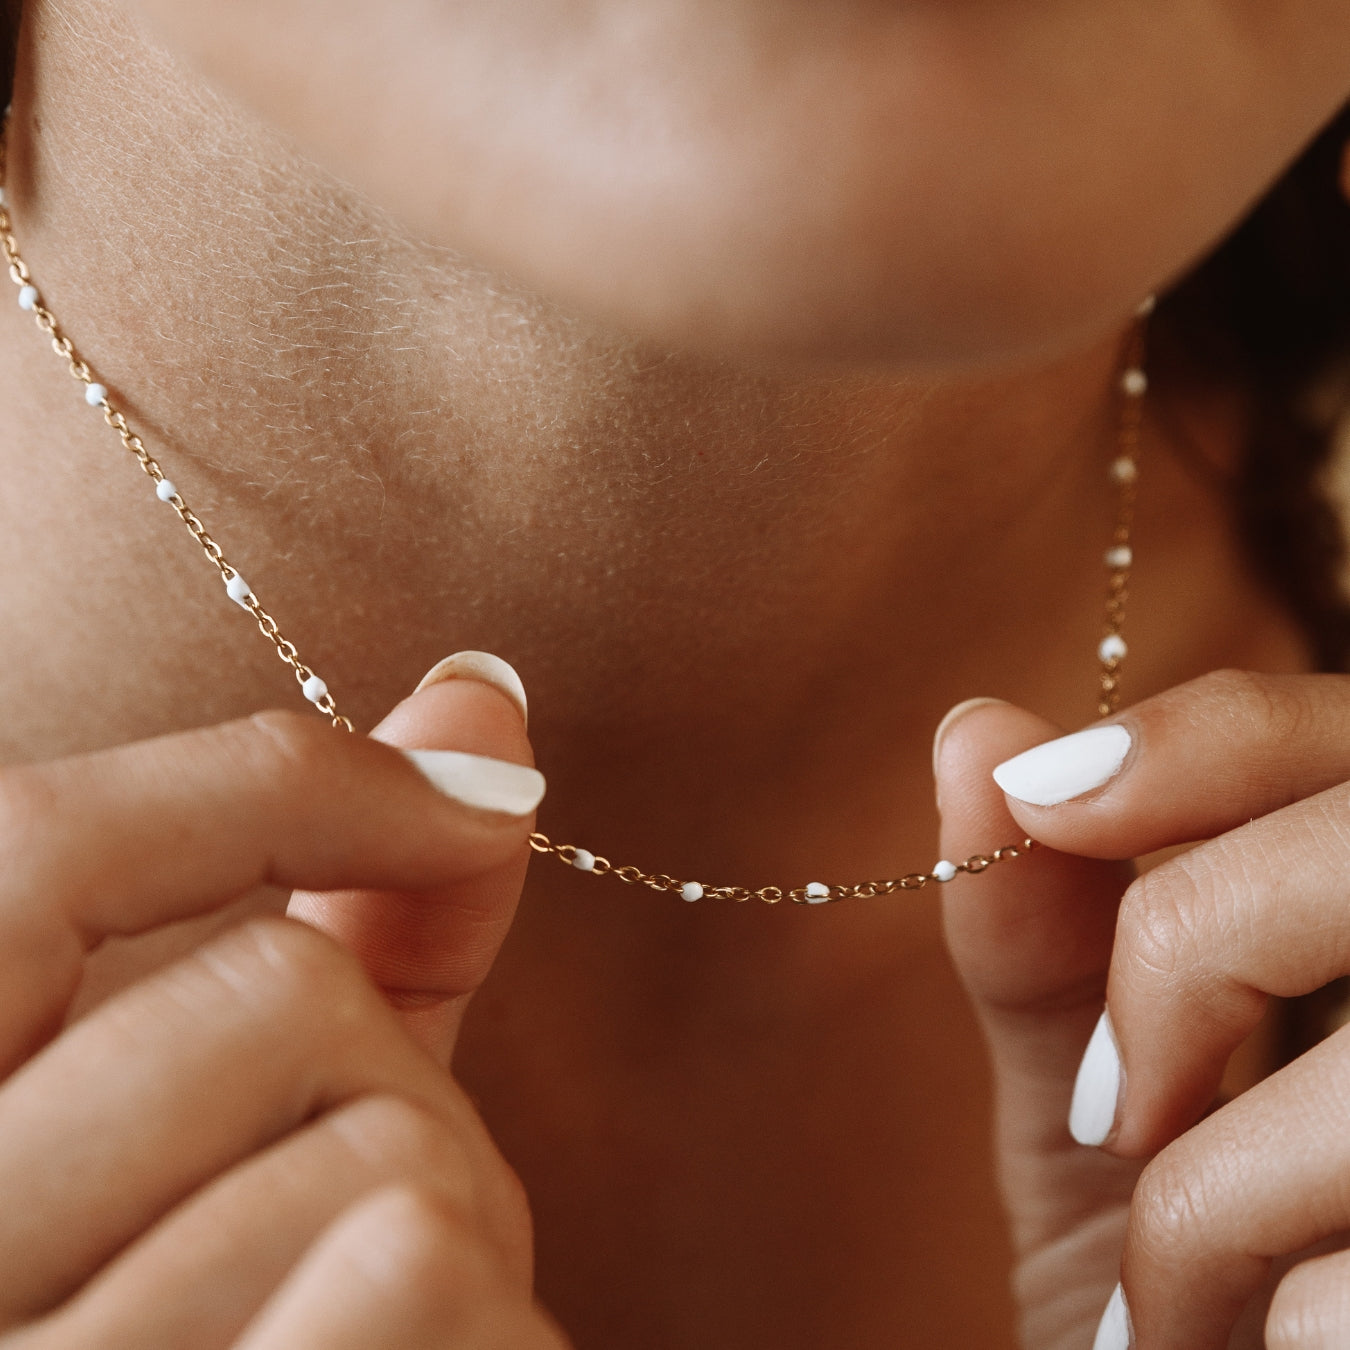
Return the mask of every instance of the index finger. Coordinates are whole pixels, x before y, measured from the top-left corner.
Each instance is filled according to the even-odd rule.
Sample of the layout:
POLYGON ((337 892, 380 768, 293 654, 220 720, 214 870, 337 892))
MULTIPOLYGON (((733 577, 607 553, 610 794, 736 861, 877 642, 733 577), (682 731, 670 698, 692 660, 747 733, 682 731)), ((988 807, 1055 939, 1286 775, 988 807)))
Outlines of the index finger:
MULTIPOLYGON (((0 775, 0 1072, 6 1072, 56 1030, 78 984, 85 954, 108 935, 130 934, 210 911, 261 885, 322 890, 359 886, 420 893, 501 865, 525 848, 532 810, 543 793, 543 778, 532 768, 480 755, 419 753, 420 773, 403 753, 361 737, 343 735, 304 715, 268 712, 238 722, 43 764, 10 768, 0 775), (426 773, 437 773, 443 790, 435 790, 426 773)), ((504 750, 519 759, 529 756, 522 734, 504 750)))
POLYGON ((1215 836, 1350 779, 1350 677, 1335 675, 1270 675, 1220 670, 1142 702, 1107 722, 1043 744, 1000 765, 993 773, 1019 826, 1049 847, 1084 856, 1123 859, 1215 836))

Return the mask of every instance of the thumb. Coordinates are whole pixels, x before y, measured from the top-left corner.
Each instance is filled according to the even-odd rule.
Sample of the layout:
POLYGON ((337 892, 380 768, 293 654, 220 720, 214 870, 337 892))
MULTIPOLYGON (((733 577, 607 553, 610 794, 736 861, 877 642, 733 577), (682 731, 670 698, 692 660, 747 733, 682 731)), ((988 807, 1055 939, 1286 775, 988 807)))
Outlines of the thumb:
MULTIPOLYGON (((520 849, 505 862, 489 860, 485 869, 460 878, 434 894, 360 891, 320 893, 295 892, 287 912, 329 934, 355 954, 413 1034, 444 1065, 449 1065, 467 1002, 486 977, 512 922, 530 857, 526 838, 533 816, 520 820, 520 849)), ((451 750, 527 765, 534 763, 525 725, 525 694, 517 673, 504 661, 485 653, 465 652, 438 663, 412 696, 402 702, 371 732, 372 738, 406 749, 451 750)))
MULTIPOLYGON (((951 954, 983 1025, 994 1064, 1000 1167, 1019 1249, 1024 1254, 1059 1238, 1100 1204, 1123 1198, 1113 1193, 1128 1185, 1115 1160, 1073 1146, 1068 1125, 1076 1073, 1103 1007, 1118 903, 1134 872, 1130 864, 1086 859, 1041 848, 944 887, 944 923, 951 954)), ((982 699, 954 709, 938 730, 934 753, 944 857, 957 859, 1024 838, 990 773, 1000 762, 1062 732, 1050 722, 1005 703, 982 699)))

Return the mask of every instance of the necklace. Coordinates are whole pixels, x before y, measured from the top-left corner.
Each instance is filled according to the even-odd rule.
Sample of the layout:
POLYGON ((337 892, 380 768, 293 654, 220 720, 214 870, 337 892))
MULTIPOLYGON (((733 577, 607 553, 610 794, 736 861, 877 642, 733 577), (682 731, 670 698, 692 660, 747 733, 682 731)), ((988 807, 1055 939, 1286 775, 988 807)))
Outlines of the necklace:
MULTIPOLYGON (((303 696, 340 731, 354 732, 353 722, 340 713, 326 683, 307 665, 271 615, 127 421, 110 391, 80 354, 46 303, 18 249, 4 191, 9 108, 0 117, 0 241, 21 310, 29 313, 80 386, 87 406, 95 410, 152 482, 156 497, 177 515, 220 576, 229 599, 248 612, 282 661, 291 668, 303 696)), ((1120 671, 1128 650, 1122 634, 1133 559, 1132 538, 1144 404, 1149 382, 1144 366, 1148 318, 1156 303, 1151 296, 1140 305, 1127 340, 1116 393, 1119 415, 1115 452, 1108 471, 1116 489, 1115 525, 1103 560, 1109 575, 1102 637, 1097 650, 1100 718, 1113 714, 1119 705, 1120 671)), ((710 899, 819 906, 847 899, 870 899, 947 883, 960 874, 976 875, 999 863, 1014 860, 1037 847, 1030 838, 957 863, 943 859, 926 872, 914 872, 898 878, 849 884, 813 882, 792 888, 709 885, 614 863, 577 845, 556 843, 537 831, 528 838, 531 849, 594 877, 612 876, 625 883, 679 896, 686 903, 710 899)))

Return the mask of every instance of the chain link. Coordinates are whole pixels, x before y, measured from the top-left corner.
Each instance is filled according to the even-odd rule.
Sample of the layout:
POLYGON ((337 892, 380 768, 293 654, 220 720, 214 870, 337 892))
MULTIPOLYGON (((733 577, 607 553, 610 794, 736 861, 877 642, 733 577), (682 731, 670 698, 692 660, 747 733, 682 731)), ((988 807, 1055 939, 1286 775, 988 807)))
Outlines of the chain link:
MULTIPOLYGON (((687 886, 697 888, 698 897, 730 901, 817 906, 852 899, 875 899, 943 883, 958 874, 979 875, 995 865, 1020 858, 1039 846, 1030 838, 949 866, 951 875, 912 873, 900 878, 825 886, 778 887, 706 886, 660 873, 650 874, 632 865, 618 866, 573 844, 556 844, 537 831, 529 836, 530 849, 597 877, 611 876, 628 885, 642 885, 660 893, 683 894, 687 886)), ((1131 471, 1117 476, 1119 493, 1112 548, 1130 560, 1112 567, 1106 603, 1106 639, 1121 639, 1128 596, 1132 556, 1129 552, 1136 501, 1135 463, 1143 428, 1142 399, 1122 388, 1117 464, 1127 463, 1131 471)), ((70 375, 89 389, 97 384, 96 376, 38 293, 30 307, 37 326, 50 340, 54 353, 65 361, 70 375)), ((168 480, 163 470, 106 391, 96 404, 124 449, 157 487, 168 480)), ((176 488, 167 501, 225 584, 241 575, 176 488)), ((315 675, 251 590, 242 603, 253 617, 258 628, 302 686, 315 675)), ((13 234, 7 202, 0 198, 0 243, 12 282, 19 288, 36 287, 13 234)), ((1113 715, 1119 705, 1119 672, 1125 654, 1109 655, 1104 645, 1101 656, 1099 716, 1113 715)), ((1125 369, 1142 370, 1146 343, 1146 311, 1142 311, 1129 339, 1125 369)), ((337 730, 353 732, 353 722, 340 713, 331 694, 326 692, 312 702, 337 730)), ((7 114, 0 118, 0 189, 7 179, 7 114)))

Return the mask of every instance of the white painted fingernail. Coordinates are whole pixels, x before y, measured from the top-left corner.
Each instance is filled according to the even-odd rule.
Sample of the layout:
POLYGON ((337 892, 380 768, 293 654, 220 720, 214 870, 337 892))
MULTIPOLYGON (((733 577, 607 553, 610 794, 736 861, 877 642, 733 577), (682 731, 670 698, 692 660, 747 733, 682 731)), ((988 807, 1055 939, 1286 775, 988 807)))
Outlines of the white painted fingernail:
POLYGON ((1099 1019, 1080 1065, 1075 1083, 1069 1119, 1070 1133, 1079 1144, 1096 1147, 1104 1143, 1113 1128, 1118 1111, 1123 1076, 1121 1059, 1108 1013, 1104 1012, 1099 1019))
POLYGON ((1130 1350, 1134 1342, 1131 1320, 1122 1287, 1118 1283, 1099 1324, 1092 1350, 1130 1350))
POLYGON ((519 710, 523 719, 528 720, 527 698, 523 684, 516 670, 503 659, 491 653, 475 651, 465 651, 449 655, 431 668, 418 684, 416 692, 434 684, 457 678, 473 679, 493 686, 513 701, 519 710))
POLYGON ((433 750, 403 750, 402 752, 435 787, 445 795, 470 807, 519 817, 527 815, 537 807, 545 792, 545 780, 538 770, 509 762, 459 751, 433 750))
POLYGON ((1081 731, 1038 746, 999 765, 992 773, 996 783, 1008 795, 1032 805, 1051 806, 1070 800, 1103 785, 1118 773, 1133 743, 1129 731, 1118 723, 1081 731))

